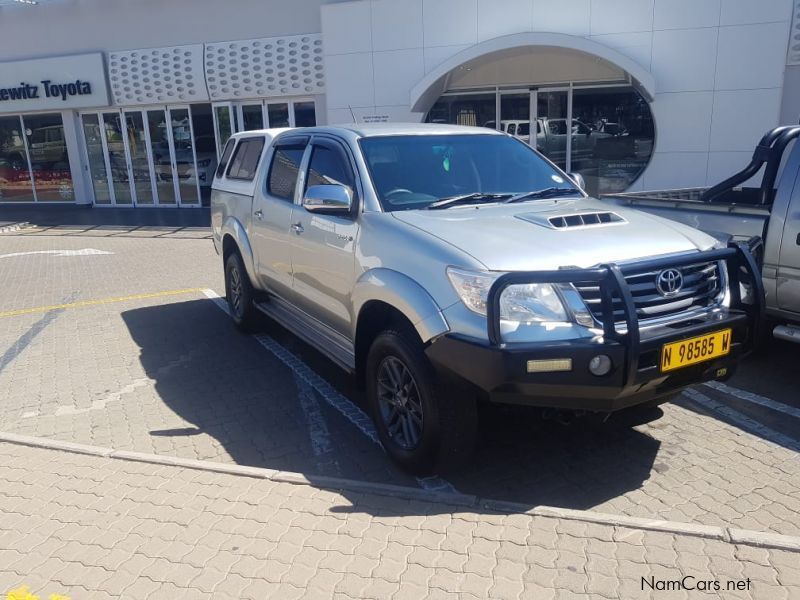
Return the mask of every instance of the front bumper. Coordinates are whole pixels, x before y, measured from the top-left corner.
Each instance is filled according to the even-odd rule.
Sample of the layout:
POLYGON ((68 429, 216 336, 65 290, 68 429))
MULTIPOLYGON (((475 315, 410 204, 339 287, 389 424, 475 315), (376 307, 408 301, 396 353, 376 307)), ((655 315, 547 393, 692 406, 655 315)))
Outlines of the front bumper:
POLYGON ((611 412, 674 393, 692 384, 731 376, 742 356, 751 349, 758 335, 764 309, 763 290, 757 268, 746 246, 738 244, 727 249, 710 251, 690 258, 649 261, 627 266, 605 265, 596 269, 508 274, 497 280, 489 294, 488 341, 452 334, 442 336, 427 347, 427 355, 437 370, 479 387, 494 402, 566 409, 611 412), (610 306, 603 320, 603 334, 596 337, 554 342, 520 343, 503 343, 499 325, 499 298, 506 286, 521 283, 558 283, 584 280, 593 277, 607 295, 624 299, 626 329, 622 332, 617 331, 610 306), (718 310, 687 321, 640 330, 633 301, 624 279, 625 275, 660 267, 666 268, 705 259, 727 261, 731 288, 731 308, 718 310), (733 331, 730 354, 665 373, 660 370, 661 349, 666 344, 729 328, 733 331), (572 359, 572 370, 561 372, 528 373, 527 362, 534 359, 572 359), (613 368, 606 376, 595 376, 589 370, 589 361, 600 353, 611 357, 613 368), (752 303, 743 302, 738 290, 741 280, 752 286, 752 303))
POLYGON ((599 339, 585 339, 566 342, 505 345, 501 347, 451 334, 441 337, 428 347, 427 354, 437 369, 456 376, 481 388, 493 402, 577 410, 611 412, 673 393, 691 384, 717 379, 724 379, 732 375, 751 335, 749 317, 741 311, 727 311, 679 326, 663 327, 642 333, 636 370, 631 381, 626 381, 627 348, 624 342, 599 339), (733 328, 733 341, 728 355, 662 374, 659 367, 660 350, 664 344, 720 330, 733 328), (572 358, 572 370, 565 372, 527 373, 527 360, 572 358), (610 357, 614 366, 607 376, 594 376, 589 371, 589 361, 600 353, 610 357))

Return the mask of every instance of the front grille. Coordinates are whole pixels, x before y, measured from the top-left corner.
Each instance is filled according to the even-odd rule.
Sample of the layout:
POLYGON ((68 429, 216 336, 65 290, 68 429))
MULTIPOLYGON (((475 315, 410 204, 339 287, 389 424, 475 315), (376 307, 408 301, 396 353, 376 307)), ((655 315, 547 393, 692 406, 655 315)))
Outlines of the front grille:
MULTIPOLYGON (((666 297, 660 293, 657 287, 657 278, 661 270, 627 276, 626 281, 633 297, 638 319, 644 322, 649 320, 675 316, 699 309, 711 306, 717 302, 721 293, 723 284, 721 276, 720 264, 716 262, 705 262, 678 268, 683 277, 683 287, 675 296, 666 297)), ((601 323, 603 319, 600 288, 596 283, 577 282, 575 286, 596 320, 601 323)), ((612 303, 615 323, 624 323, 624 312, 621 298, 615 294, 612 303)))

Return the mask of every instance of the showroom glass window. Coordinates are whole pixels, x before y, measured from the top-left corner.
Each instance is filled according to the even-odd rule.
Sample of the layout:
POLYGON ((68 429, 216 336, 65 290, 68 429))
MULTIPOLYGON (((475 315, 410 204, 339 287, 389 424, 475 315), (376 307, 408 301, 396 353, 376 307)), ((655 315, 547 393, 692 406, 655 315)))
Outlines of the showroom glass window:
POLYGON ((585 179, 588 193, 592 195, 622 191, 631 186, 641 174, 650 160, 654 145, 654 123, 649 105, 639 93, 629 85, 610 85, 593 87, 543 87, 528 91, 496 90, 488 93, 454 92, 441 96, 428 113, 426 122, 484 126, 502 130, 533 146, 535 137, 535 147, 562 169, 580 173, 585 179), (535 106, 535 136, 531 135, 530 115, 535 106), (569 115, 570 95, 572 111, 569 115))
POLYGON ((74 192, 62 119, 60 114, 41 114, 37 115, 0 117, 0 202, 15 201, 53 201, 70 202, 74 201, 74 192))
POLYGON ((27 142, 37 201, 74 201, 74 193, 62 118, 60 114, 25 115, 23 119, 27 142))
POLYGON ((643 171, 652 155, 654 143, 654 126, 651 111, 646 101, 635 91, 629 88, 598 88, 594 89, 574 89, 573 94, 573 133, 571 170, 583 174, 589 193, 609 193, 622 191, 629 187, 643 171))
POLYGON ((306 102, 294 102, 293 105, 295 120, 295 126, 300 127, 308 127, 316 125, 315 109, 315 105, 313 101, 308 101, 306 102))
POLYGON ((27 149, 23 137, 22 123, 19 116, 0 117, 0 202, 29 201, 34 200, 32 183, 30 175, 27 149))

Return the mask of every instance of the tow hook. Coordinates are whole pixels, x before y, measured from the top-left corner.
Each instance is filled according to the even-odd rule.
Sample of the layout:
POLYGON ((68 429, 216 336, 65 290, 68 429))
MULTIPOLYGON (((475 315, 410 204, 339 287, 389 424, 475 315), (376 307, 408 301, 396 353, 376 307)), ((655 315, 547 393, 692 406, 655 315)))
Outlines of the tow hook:
POLYGON ((554 421, 564 426, 570 425, 578 418, 580 418, 590 414, 590 411, 581 410, 575 411, 551 408, 545 408, 542 412, 542 416, 544 420, 554 421))

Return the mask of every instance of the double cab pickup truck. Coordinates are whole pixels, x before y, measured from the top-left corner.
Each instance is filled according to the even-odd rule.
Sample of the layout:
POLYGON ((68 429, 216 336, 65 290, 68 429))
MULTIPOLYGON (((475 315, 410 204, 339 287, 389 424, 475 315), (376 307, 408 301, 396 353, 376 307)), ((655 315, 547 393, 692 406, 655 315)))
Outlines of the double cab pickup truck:
POLYGON ((224 264, 227 300, 234 323, 245 331, 257 326, 260 312, 274 319, 355 376, 365 390, 366 401, 386 453, 406 470, 418 474, 444 473, 467 459, 475 441, 479 402, 510 403, 562 410, 607 413, 665 401, 693 383, 729 377, 750 345, 763 307, 759 295, 741 293, 757 276, 755 262, 746 244, 726 244, 693 228, 635 210, 611 207, 586 195, 576 181, 518 138, 484 128, 426 124, 358 124, 239 133, 229 140, 217 168, 211 199, 212 238, 224 264))

